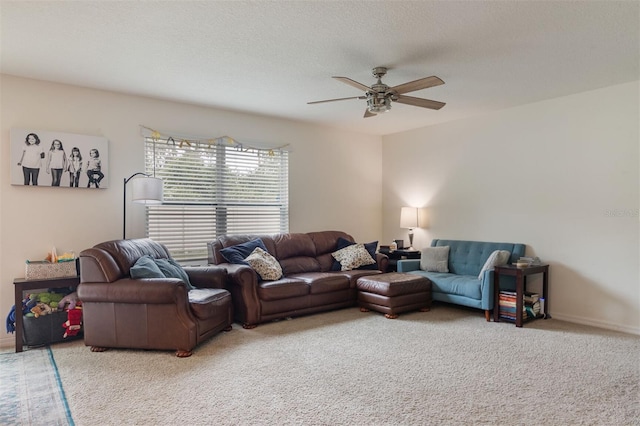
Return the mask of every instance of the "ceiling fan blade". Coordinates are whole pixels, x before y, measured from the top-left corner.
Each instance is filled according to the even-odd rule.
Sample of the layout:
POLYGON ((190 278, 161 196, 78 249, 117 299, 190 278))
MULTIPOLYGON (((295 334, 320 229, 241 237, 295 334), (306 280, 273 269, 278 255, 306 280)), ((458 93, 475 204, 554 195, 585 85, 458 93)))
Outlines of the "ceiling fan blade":
POLYGON ((331 78, 333 78, 338 80, 353 87, 360 89, 366 92, 367 91, 371 90, 371 88, 363 84, 346 77, 339 77, 335 76, 331 78))
POLYGON ((419 98, 403 95, 399 95, 395 101, 401 103, 409 105, 438 110, 447 104, 446 103, 425 99, 419 98))
POLYGON ((367 109, 366 108, 364 115, 363 119, 364 118, 366 118, 371 117, 376 115, 376 114, 371 112, 367 109))
POLYGON ((366 99, 366 97, 364 96, 355 96, 357 97, 352 97, 340 98, 325 100, 309 102, 306 104, 315 104, 329 102, 346 100, 353 99, 366 99))
POLYGON ((439 78, 435 76, 428 77, 409 82, 392 87, 388 90, 398 93, 396 94, 402 94, 444 84, 444 81, 439 78))

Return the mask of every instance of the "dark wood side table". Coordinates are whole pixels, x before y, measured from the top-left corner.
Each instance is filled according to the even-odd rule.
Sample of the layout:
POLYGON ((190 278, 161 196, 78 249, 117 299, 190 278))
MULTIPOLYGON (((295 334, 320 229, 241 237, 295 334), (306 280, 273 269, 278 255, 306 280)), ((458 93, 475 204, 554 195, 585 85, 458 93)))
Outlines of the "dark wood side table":
POLYGON ((404 259, 421 259, 421 251, 415 250, 398 249, 393 251, 384 250, 380 250, 380 253, 387 255, 389 258, 389 264, 387 272, 397 272, 397 261, 404 259))
POLYGON ((523 327, 523 322, 524 294, 526 290, 526 276, 534 274, 543 273, 543 297, 545 301, 544 311, 545 315, 544 318, 551 318, 549 307, 548 290, 548 276, 549 264, 543 264, 541 265, 534 265, 526 267, 517 267, 514 265, 508 265, 496 266, 494 272, 494 322, 500 322, 499 312, 500 276, 503 275, 516 277, 516 319, 515 321, 516 327, 523 327))
POLYGON ((50 279, 28 280, 21 278, 13 279, 14 288, 16 312, 15 329, 15 352, 23 352, 23 336, 24 328, 22 310, 22 302, 24 295, 24 291, 31 290, 55 288, 70 288, 75 289, 78 285, 80 281, 79 276, 74 277, 54 278, 50 279))

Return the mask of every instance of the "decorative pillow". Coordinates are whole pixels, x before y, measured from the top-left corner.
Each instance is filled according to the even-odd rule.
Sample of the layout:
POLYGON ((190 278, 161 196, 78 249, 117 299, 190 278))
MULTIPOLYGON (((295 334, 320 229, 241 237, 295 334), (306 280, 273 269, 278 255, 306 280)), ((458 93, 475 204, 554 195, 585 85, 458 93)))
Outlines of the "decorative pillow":
POLYGON ((172 259, 155 259, 148 255, 142 255, 130 269, 130 275, 132 279, 149 278, 177 278, 184 282, 188 289, 190 290, 195 288, 190 282, 188 275, 180 265, 172 259))
MULTIPOLYGON (((378 240, 373 242, 363 244, 365 248, 371 257, 375 260, 376 258, 376 252, 378 244, 378 240)), ((357 243, 352 242, 341 237, 338 237, 337 248, 339 250, 357 243)), ((378 266, 376 262, 372 264, 364 265, 355 269, 373 270, 377 270, 378 266)), ((331 270, 334 271, 340 271, 342 267, 339 261, 335 260, 333 263, 331 270)))
POLYGON ((493 270, 495 266, 506 265, 511 255, 510 251, 502 250, 496 250, 491 253, 481 270, 478 277, 479 280, 482 280, 484 275, 485 271, 489 270, 493 270))
POLYGON ((236 245, 221 249, 220 252, 225 259, 230 263, 237 264, 242 264, 249 265, 245 260, 255 249, 257 247, 261 248, 262 250, 267 251, 266 247, 261 239, 256 239, 248 242, 236 245))
POLYGON ((165 276, 156 263, 152 257, 148 255, 144 255, 138 259, 134 265, 130 269, 130 274, 131 278, 135 279, 146 278, 165 278, 165 276))
POLYGON ((262 280, 277 280, 281 278, 283 274, 280 264, 276 259, 265 250, 261 249, 260 247, 256 247, 250 255, 244 259, 258 274, 262 280))
POLYGON ((449 246, 443 246, 439 247, 428 247, 423 249, 421 253, 420 268, 421 269, 426 271, 448 273, 449 272, 448 265, 448 259, 450 248, 449 246))
POLYGON ((190 290, 195 288, 190 282, 188 275, 180 265, 172 259, 154 259, 157 265, 164 275, 168 278, 177 278, 183 281, 190 290))
POLYGON ((376 262, 374 259, 365 248, 364 244, 358 243, 346 247, 332 253, 332 255, 341 265, 341 270, 344 271, 355 269, 361 266, 366 265, 375 264, 376 262))

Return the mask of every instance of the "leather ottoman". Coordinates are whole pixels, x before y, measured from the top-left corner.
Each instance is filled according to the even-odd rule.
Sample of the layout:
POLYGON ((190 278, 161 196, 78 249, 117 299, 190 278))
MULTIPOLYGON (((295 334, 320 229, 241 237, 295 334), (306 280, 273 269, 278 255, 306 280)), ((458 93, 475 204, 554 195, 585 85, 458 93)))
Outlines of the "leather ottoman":
POLYGON ((431 306, 431 281, 424 277, 404 273, 393 272, 376 275, 360 277, 357 281, 358 297, 358 304, 363 312, 371 310, 384 313, 386 318, 392 319, 397 318, 399 313, 415 310, 429 311, 431 306))

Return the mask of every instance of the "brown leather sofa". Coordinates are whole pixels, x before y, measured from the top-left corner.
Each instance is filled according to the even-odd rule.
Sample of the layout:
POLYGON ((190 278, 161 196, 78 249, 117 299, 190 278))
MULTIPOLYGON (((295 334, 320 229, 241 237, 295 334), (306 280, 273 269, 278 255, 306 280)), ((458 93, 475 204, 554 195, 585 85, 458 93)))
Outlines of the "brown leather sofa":
POLYGON ((171 259, 165 246, 150 239, 134 239, 104 242, 80 253, 80 282, 77 294, 83 305, 84 342, 93 351, 103 351, 107 348, 127 348, 175 350, 178 357, 190 356, 195 346, 223 330, 230 330, 233 318, 231 296, 224 288, 226 273, 223 267, 184 267, 193 289, 189 290, 184 281, 177 278, 153 278, 131 279, 130 269, 141 256, 148 255, 155 259, 171 259))
POLYGON ((339 237, 354 243, 353 237, 341 231, 324 231, 305 233, 291 233, 271 235, 243 235, 221 236, 208 244, 208 263, 227 269, 227 280, 226 287, 231 293, 234 306, 235 320, 247 328, 254 328, 257 324, 272 320, 353 306, 357 303, 356 280, 362 276, 378 274, 386 271, 388 264, 388 256, 376 253, 377 270, 369 270, 331 271, 334 260, 331 253, 337 250, 339 237), (220 251, 225 248, 248 242, 257 238, 261 238, 269 253, 277 259, 283 271, 283 277, 275 281, 262 281, 254 270, 247 265, 228 263, 220 251))

